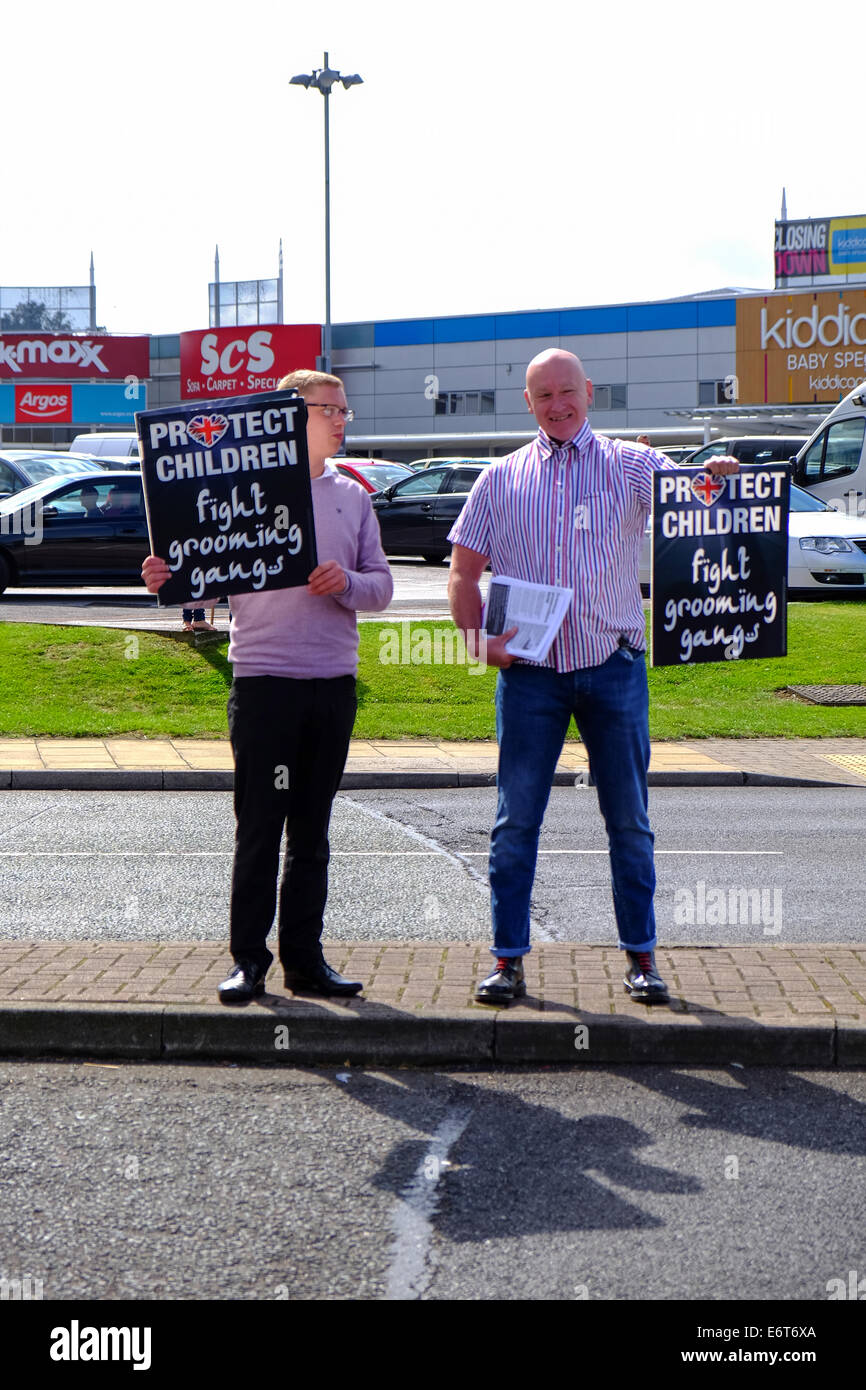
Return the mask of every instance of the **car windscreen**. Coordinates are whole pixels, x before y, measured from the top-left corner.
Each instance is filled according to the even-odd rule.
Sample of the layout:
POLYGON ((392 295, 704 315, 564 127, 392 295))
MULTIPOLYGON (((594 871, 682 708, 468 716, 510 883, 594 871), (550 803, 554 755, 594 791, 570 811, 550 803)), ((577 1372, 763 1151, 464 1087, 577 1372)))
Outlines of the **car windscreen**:
POLYGON ((101 466, 80 460, 73 460, 64 456, 49 455, 45 456, 35 456, 19 457, 17 461, 20 469, 25 473, 33 484, 55 477, 73 475, 86 471, 103 472, 101 466))
POLYGON ((359 473, 380 491, 409 476, 407 469, 390 465, 364 465, 353 463, 353 465, 359 473))

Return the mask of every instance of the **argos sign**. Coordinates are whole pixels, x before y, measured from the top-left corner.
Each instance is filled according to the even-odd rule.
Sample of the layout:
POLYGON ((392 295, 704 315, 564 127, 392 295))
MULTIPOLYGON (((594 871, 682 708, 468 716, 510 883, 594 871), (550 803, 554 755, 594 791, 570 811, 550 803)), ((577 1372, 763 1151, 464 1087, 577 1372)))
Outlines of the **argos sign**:
POLYGON ((317 356, 321 353, 321 329, 319 325, 306 324, 224 328, 182 333, 180 337, 181 394, 184 399, 213 398, 275 390, 280 379, 291 371, 301 368, 315 369, 317 356))
POLYGON ((56 423, 72 423, 72 385, 34 387, 15 384, 15 421, 23 423, 41 422, 56 423))

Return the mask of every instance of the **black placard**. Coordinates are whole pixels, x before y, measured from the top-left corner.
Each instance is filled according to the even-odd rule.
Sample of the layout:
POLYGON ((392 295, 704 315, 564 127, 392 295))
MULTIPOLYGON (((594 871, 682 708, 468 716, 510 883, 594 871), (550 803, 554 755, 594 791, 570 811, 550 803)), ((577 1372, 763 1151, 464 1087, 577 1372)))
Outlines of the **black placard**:
POLYGON ((139 412, 135 416, 141 451, 143 484, 152 553, 167 561, 173 575, 157 592, 160 605, 193 605, 207 598, 305 585, 317 559, 306 435, 306 406, 295 391, 278 391, 139 412))
POLYGON ((663 470, 654 474, 652 538, 652 666, 784 656, 787 651, 787 584, 790 465, 777 464, 764 467, 744 467, 736 474, 719 476, 702 469, 663 470))

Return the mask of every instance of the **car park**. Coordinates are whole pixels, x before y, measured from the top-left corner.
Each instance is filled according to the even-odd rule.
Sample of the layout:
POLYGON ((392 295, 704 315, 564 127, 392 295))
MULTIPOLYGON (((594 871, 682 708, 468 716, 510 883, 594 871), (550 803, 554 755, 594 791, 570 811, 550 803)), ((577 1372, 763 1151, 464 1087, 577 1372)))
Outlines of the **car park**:
MULTIPOLYGON (((792 485, 788 529, 788 594, 845 593, 866 595, 866 517, 854 518, 846 516, 822 500, 796 485, 792 485)), ((650 529, 648 525, 642 544, 639 577, 642 589, 646 591, 651 583, 651 556, 650 529)))
POLYGON ((451 547, 447 535, 466 502, 469 492, 489 460, 469 460, 458 463, 444 463, 418 472, 372 497, 371 501, 380 523, 383 548, 388 555, 419 555, 431 562, 438 562, 450 555, 451 547))
POLYGON ((0 593, 12 586, 141 585, 141 565, 150 551, 140 476, 127 471, 102 469, 59 479, 53 477, 0 501, 0 593))
POLYGON ((88 457, 59 452, 43 452, 32 450, 5 450, 0 453, 0 499, 15 495, 36 483, 84 472, 104 473, 104 465, 88 457))
POLYGON ((81 453, 104 460, 113 468, 140 468, 141 463, 139 441, 136 432, 104 432, 78 435, 74 438, 69 451, 81 453))
POLYGON ((736 458, 741 464, 760 465, 790 461, 805 444, 807 437, 803 435, 749 436, 722 438, 692 451, 687 460, 679 460, 681 466, 696 468, 704 466, 713 458, 724 455, 736 458))
POLYGON ((340 457, 332 460, 339 473, 359 483, 370 494, 381 491, 406 477, 412 476, 411 470, 405 465, 387 460, 340 457))

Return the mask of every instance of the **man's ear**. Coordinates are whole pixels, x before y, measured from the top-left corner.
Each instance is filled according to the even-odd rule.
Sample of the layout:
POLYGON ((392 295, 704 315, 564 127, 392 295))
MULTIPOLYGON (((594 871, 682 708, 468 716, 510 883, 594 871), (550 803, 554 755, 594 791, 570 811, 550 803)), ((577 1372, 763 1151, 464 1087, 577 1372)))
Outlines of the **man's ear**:
POLYGON ((593 388, 591 380, 587 379, 586 383, 587 391, 587 406, 591 406, 593 398, 593 388))
POLYGON ((524 397, 527 404, 527 408, 529 412, 534 414, 534 412, 531 401, 531 398, 527 389, 524 389, 524 397))

